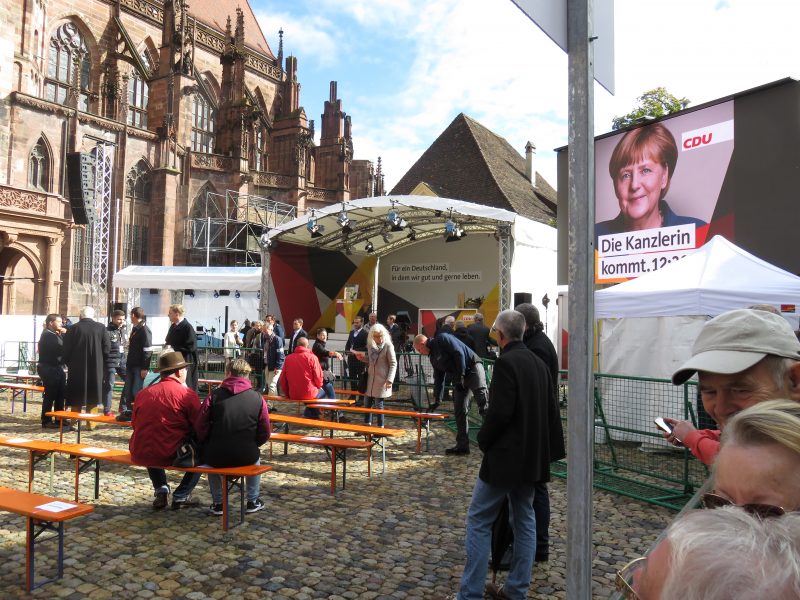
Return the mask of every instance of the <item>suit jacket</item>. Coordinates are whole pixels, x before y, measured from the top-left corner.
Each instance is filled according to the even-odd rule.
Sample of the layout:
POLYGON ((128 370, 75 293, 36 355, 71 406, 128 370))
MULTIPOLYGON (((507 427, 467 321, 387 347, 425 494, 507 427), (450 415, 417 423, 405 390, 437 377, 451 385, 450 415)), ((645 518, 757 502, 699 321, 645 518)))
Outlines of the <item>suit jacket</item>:
POLYGON ((296 342, 299 337, 304 337, 308 339, 308 333, 301 327, 296 336, 294 329, 289 335, 289 341, 287 345, 287 354, 292 354, 297 345, 296 342))
POLYGON ((181 352, 189 366, 187 370, 186 386, 196 391, 198 378, 197 367, 197 361, 196 346, 197 340, 194 328, 186 319, 183 319, 176 324, 171 325, 165 339, 166 344, 170 345, 175 351, 181 352))
POLYGON ((85 317, 68 329, 63 338, 63 352, 64 362, 68 367, 67 390, 66 400, 68 405, 75 408, 85 405, 90 408, 102 403, 102 383, 110 351, 110 340, 105 326, 85 317))
POLYGON ((551 452, 553 436, 558 434, 551 430, 553 403, 552 382, 546 366, 538 357, 528 350, 522 341, 515 341, 507 344, 495 363, 489 392, 490 396, 489 407, 477 436, 479 445, 484 454, 479 475, 484 482, 497 487, 512 487, 549 481, 549 464, 554 458, 551 452))
POLYGON ((490 335, 490 328, 482 323, 474 323, 466 329, 473 341, 474 347, 474 351, 482 358, 486 358, 490 357, 488 348, 490 344, 496 346, 497 342, 490 335))

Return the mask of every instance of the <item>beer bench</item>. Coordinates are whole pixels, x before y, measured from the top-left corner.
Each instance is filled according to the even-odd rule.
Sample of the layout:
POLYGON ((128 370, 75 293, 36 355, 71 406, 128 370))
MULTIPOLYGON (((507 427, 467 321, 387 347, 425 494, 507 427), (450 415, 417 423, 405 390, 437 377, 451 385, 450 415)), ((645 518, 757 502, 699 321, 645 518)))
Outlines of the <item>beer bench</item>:
POLYGON ((63 577, 64 540, 64 522, 91 512, 95 509, 90 505, 69 503, 56 498, 4 487, 0 487, 0 510, 26 517, 26 543, 25 584, 28 592, 45 584, 63 577), (55 578, 35 582, 35 550, 37 545, 54 539, 58 541, 57 564, 57 573, 55 578), (56 535, 45 536, 45 532, 52 532, 56 535))
POLYGON ((42 386, 32 384, 11 382, 5 381, 0 381, 0 390, 9 390, 12 392, 11 403, 11 412, 13 415, 16 400, 21 396, 23 400, 23 412, 26 412, 27 408, 27 392, 33 392, 44 393, 44 387, 42 386))

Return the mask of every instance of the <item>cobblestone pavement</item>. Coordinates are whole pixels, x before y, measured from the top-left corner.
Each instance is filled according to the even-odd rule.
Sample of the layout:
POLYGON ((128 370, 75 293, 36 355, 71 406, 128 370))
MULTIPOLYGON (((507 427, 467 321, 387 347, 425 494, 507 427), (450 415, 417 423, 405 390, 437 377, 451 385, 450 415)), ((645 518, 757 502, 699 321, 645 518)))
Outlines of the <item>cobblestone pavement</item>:
MULTIPOLYGON (((476 447, 468 457, 446 457, 443 450, 453 444, 453 432, 436 423, 430 436, 431 452, 415 454, 415 437, 410 420, 390 419, 391 426, 410 428, 405 437, 388 441, 386 474, 380 474, 380 461, 369 479, 363 453, 349 453, 347 488, 330 495, 330 463, 322 449, 290 446, 288 457, 277 453, 270 459, 266 445, 261 460, 275 468, 262 478, 262 497, 267 509, 248 516, 244 525, 223 533, 219 518, 206 515, 210 497, 205 478, 195 488, 196 509, 152 511, 152 487, 144 469, 103 465, 99 500, 91 501, 92 475, 82 477, 81 499, 95 504, 95 512, 66 524, 65 578, 24 594, 24 519, 0 512, 0 598, 128 599, 137 598, 329 599, 434 599, 456 590, 464 559, 464 518, 481 457, 476 447)), ((594 598, 606 598, 611 593, 615 569, 647 550, 674 514, 670 511, 597 490, 594 496, 594 598)), ((566 481, 556 478, 550 486, 553 511, 550 562, 536 565, 529 598, 565 598, 566 481)), ((12 416, 7 398, 0 396, 1 434, 58 440, 57 431, 39 428, 39 403, 31 403, 23 415, 20 403, 12 416)), ((24 489, 27 483, 27 453, 0 447, 0 485, 24 489)), ((83 443, 126 448, 130 429, 116 426, 100 426, 82 435, 83 443)), ((73 463, 60 455, 56 460, 54 495, 72 499, 73 463)), ((33 491, 48 494, 46 466, 40 464, 33 491)), ((181 474, 168 473, 173 490, 181 474)), ((41 566, 51 567, 51 548, 41 566)), ((72 433, 64 441, 75 441, 72 433)))

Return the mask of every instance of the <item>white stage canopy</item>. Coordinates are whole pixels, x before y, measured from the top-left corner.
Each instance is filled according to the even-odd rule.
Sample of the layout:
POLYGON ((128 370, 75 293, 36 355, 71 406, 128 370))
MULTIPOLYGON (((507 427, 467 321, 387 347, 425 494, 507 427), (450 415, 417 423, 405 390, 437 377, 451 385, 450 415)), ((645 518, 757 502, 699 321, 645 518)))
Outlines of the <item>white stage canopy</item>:
POLYGON ((213 267, 191 266, 129 266, 114 274, 113 285, 118 288, 143 288, 175 290, 191 289, 200 290, 217 290, 221 289, 256 292, 260 291, 261 281, 261 267, 213 267))

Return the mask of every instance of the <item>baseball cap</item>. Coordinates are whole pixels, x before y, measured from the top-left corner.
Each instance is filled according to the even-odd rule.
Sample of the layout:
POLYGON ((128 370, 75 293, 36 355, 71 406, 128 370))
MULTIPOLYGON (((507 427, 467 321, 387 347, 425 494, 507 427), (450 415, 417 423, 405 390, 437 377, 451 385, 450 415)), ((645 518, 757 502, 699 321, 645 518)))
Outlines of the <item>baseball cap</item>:
POLYGON ((791 327, 783 317, 766 311, 749 309, 737 309, 722 314, 705 323, 692 348, 692 357, 683 364, 672 376, 672 382, 676 385, 683 384, 698 371, 704 371, 721 374, 739 373, 751 367, 768 355, 772 355, 800 360, 800 343, 791 327))

